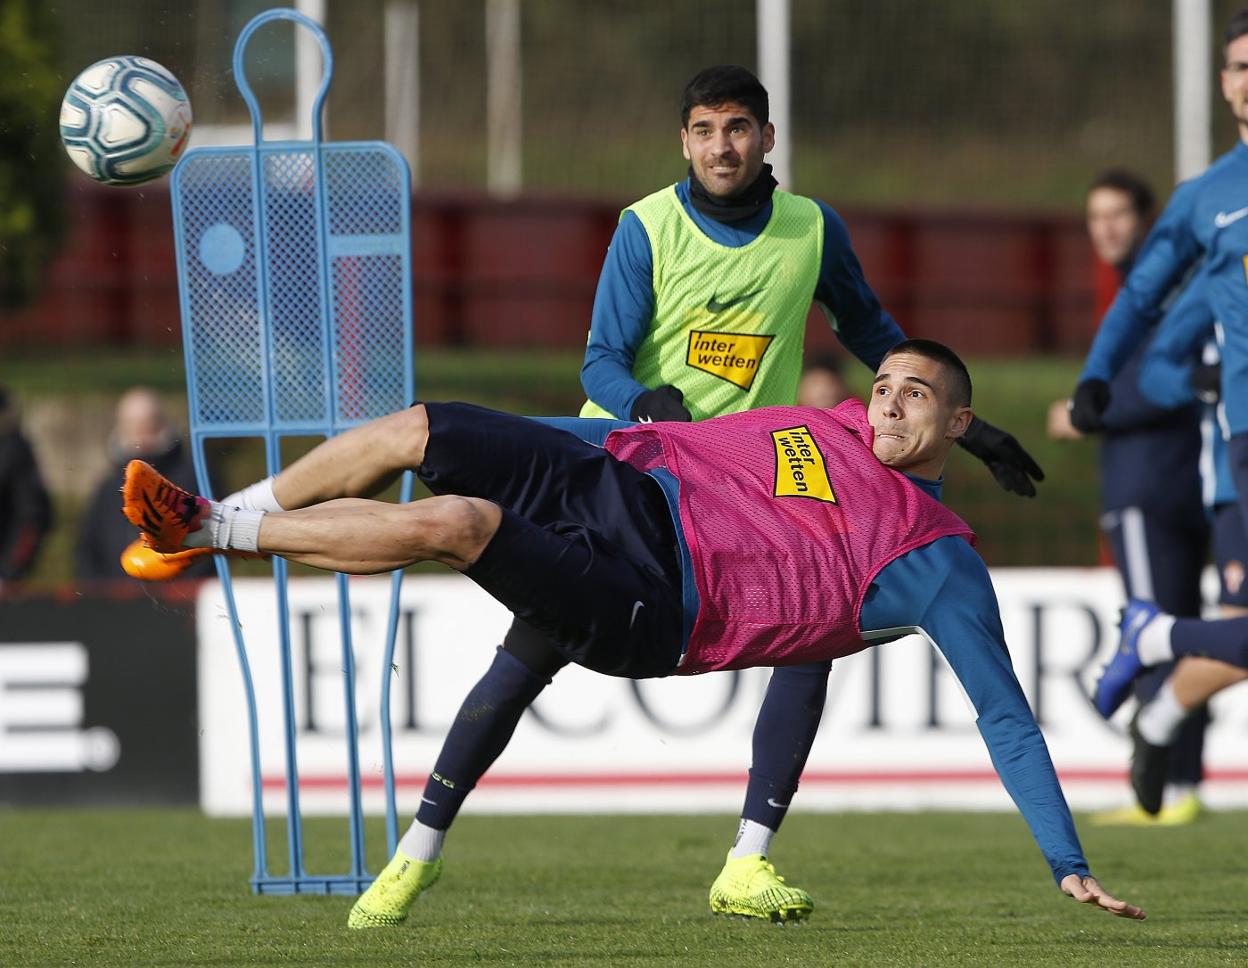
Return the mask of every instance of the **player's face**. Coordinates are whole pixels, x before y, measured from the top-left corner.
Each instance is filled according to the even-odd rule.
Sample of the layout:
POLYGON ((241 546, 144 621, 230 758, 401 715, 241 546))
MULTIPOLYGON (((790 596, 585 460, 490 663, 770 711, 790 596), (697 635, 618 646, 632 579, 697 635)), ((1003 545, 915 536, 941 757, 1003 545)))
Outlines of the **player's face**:
POLYGON ((756 179, 762 170, 764 155, 774 147, 774 126, 770 123, 761 126, 748 108, 734 101, 719 105, 694 107, 690 113, 687 126, 681 129, 682 153, 690 162, 696 177, 711 195, 717 198, 728 198, 742 191, 756 179))
POLYGON ((971 419, 971 409, 952 403, 943 364, 919 355, 902 352, 887 358, 877 371, 868 408, 868 418, 874 432, 873 453, 885 465, 933 480, 941 475, 950 446, 965 430, 971 419))
POLYGON ((1248 135, 1248 34, 1237 38, 1226 46, 1225 65, 1221 73, 1222 93, 1239 125, 1241 137, 1248 135))
POLYGON ((1127 261, 1142 235, 1143 220, 1135 209, 1130 195, 1115 188, 1099 187, 1089 193, 1086 206, 1087 228, 1092 247, 1100 260, 1112 266, 1119 266, 1127 261))

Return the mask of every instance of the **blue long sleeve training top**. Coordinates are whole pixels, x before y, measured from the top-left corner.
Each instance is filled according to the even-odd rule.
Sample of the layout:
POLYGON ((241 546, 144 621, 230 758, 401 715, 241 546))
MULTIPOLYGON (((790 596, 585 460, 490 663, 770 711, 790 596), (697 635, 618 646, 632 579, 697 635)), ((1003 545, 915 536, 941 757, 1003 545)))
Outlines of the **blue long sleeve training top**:
POLYGON ((1225 333, 1222 381, 1228 428, 1232 435, 1248 432, 1248 281, 1245 276, 1244 255, 1248 248, 1248 145, 1241 143, 1215 161, 1205 173, 1179 186, 1146 240, 1139 257, 1102 322, 1085 363, 1082 378, 1108 381, 1119 371, 1163 313, 1167 297, 1202 260, 1207 298, 1225 333))
MULTIPOLYGON (((653 260, 649 239, 639 218, 630 211, 623 212, 604 261, 593 306, 590 335, 581 373, 582 385, 589 399, 618 416, 631 415, 633 403, 646 389, 631 375, 636 353, 646 335, 654 312, 653 260)), ((865 279, 843 220, 829 205, 815 199, 823 214, 824 240, 820 270, 813 298, 829 317, 842 343, 874 372, 888 349, 905 339, 902 329, 882 307, 865 279)), ((699 212, 691 203, 687 179, 676 186, 677 196, 695 224, 713 241, 729 247, 741 247, 753 241, 765 228, 773 212, 770 203, 749 219, 733 223, 719 222, 699 212)))
MULTIPOLYGON (((1200 409, 1193 397, 1163 406, 1141 391, 1140 372, 1149 338, 1132 352, 1110 383, 1110 403, 1103 415, 1105 430, 1100 436, 1099 453, 1102 510, 1106 512, 1134 507, 1175 522, 1200 522, 1204 515, 1199 467, 1202 448, 1200 409)), ((1130 266, 1120 269, 1123 279, 1129 274, 1130 266)), ((1190 374, 1190 359, 1184 374, 1190 374)))
MULTIPOLYGON (((1220 360, 1220 330, 1205 292, 1205 274, 1203 270, 1188 286, 1167 312, 1153 339, 1148 343, 1139 372, 1139 389, 1158 405, 1169 407, 1195 404, 1196 398, 1191 383, 1192 365, 1196 360, 1210 365, 1220 360)), ((1237 501, 1237 493, 1231 474, 1226 442, 1229 432, 1226 422, 1224 401, 1202 405, 1201 429, 1202 449, 1199 463, 1202 481, 1202 500, 1207 510, 1237 501)))

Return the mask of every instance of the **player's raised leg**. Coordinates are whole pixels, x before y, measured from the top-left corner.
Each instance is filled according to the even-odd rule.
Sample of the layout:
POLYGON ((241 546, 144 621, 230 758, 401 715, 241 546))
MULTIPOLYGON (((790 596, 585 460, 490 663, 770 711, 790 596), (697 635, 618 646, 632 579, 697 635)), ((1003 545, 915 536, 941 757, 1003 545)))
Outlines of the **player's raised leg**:
POLYGON ((502 513, 497 506, 482 499, 444 495, 400 505, 359 498, 343 498, 292 511, 267 513, 226 507, 178 488, 141 461, 130 462, 123 487, 124 510, 131 523, 142 530, 155 550, 170 554, 191 547, 212 547, 273 554, 322 569, 353 574, 374 574, 432 559, 462 570, 475 561, 496 530, 502 513))
POLYGON ((281 510, 294 510, 343 497, 370 497, 384 490, 405 470, 418 468, 422 462, 429 434, 427 407, 421 403, 376 419, 325 441, 272 478, 272 495, 281 510))
MULTIPOLYGON (((255 552, 248 539, 259 526, 259 513, 295 510, 335 498, 372 496, 385 488, 403 471, 420 465, 428 435, 426 408, 420 404, 372 421, 328 440, 278 474, 223 497, 214 513, 223 525, 227 540, 214 544, 210 537, 215 530, 210 513, 208 530, 192 527, 205 505, 184 502, 177 516, 188 519, 165 536, 188 543, 182 550, 170 551, 170 543, 135 542, 122 556, 122 568, 133 577, 150 581, 165 581, 177 576, 199 555, 217 552, 246 557, 255 552), (174 533, 185 528, 185 536, 174 533)), ((133 515, 129 518, 150 538, 155 537, 151 509, 142 505, 141 488, 149 489, 153 501, 178 499, 137 467, 123 486, 141 519, 144 509, 149 514, 142 524, 133 515)))
POLYGON ((1190 657, 1212 659, 1240 669, 1248 669, 1248 616, 1207 620, 1175 617, 1161 612, 1151 603, 1130 601, 1123 613, 1119 647, 1105 668, 1096 688, 1094 703, 1103 716, 1110 717, 1127 697, 1131 684, 1143 669, 1179 658, 1190 657))

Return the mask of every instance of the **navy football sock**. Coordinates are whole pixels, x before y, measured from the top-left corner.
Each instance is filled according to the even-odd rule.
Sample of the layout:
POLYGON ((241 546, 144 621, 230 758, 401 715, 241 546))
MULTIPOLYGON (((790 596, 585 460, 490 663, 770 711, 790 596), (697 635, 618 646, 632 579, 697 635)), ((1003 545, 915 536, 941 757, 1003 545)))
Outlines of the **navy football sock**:
POLYGON ((742 817, 774 830, 779 829, 798 784, 822 716, 831 661, 796 666, 778 667, 774 671, 756 721, 753 736, 753 754, 742 817))
POLYGON ((1193 619, 1177 618, 1171 630, 1171 646, 1175 658, 1186 656, 1204 657, 1223 661, 1242 668, 1248 668, 1248 617, 1208 621, 1193 619))
POLYGON ((481 777, 506 747, 522 715, 550 680, 531 671, 507 651, 499 648, 491 666, 470 692, 459 709, 426 786, 416 817, 420 823, 441 830, 449 828, 464 801, 481 777))

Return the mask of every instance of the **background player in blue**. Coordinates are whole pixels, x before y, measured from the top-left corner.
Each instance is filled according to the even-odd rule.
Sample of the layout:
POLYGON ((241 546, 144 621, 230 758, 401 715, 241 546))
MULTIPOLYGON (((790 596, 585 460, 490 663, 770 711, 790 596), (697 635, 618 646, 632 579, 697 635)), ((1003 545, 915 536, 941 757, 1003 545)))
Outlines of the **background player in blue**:
POLYGON ((1101 429, 1112 392, 1108 382, 1118 373, 1161 315, 1168 295, 1203 260, 1206 296, 1225 333, 1221 378, 1221 389, 1228 429, 1231 469, 1242 506, 1248 495, 1248 282, 1244 260, 1248 253, 1248 9, 1233 14, 1226 33, 1225 65, 1221 73, 1221 90, 1237 123, 1240 143, 1213 163, 1205 173, 1179 186, 1148 238, 1133 269, 1101 324, 1072 398, 1071 417, 1075 426, 1085 432, 1101 429))
MULTIPOLYGON (((770 222, 776 183, 763 159, 775 131, 768 119, 768 94, 753 74, 741 67, 719 66, 700 71, 681 95, 682 146, 691 166, 687 177, 674 187, 683 211, 704 239, 729 252, 757 242, 770 222), (714 128, 712 137, 693 139, 689 128, 714 128)), ((784 819, 818 728, 826 694, 828 664, 788 667, 773 674, 753 735, 753 760, 737 839, 711 892, 714 910, 764 918, 801 918, 813 905, 807 892, 782 883, 767 860, 770 840, 784 819)), ((643 386, 633 375, 637 354, 647 343, 685 338, 684 319, 656 319, 656 255, 638 215, 624 211, 607 254, 596 294, 581 381, 589 399, 610 415, 637 420, 691 420, 689 405, 706 413, 706 403, 674 385, 643 386)), ((543 635, 516 620, 491 665, 462 704, 430 775, 413 825, 403 839, 406 854, 430 863, 441 856, 444 837, 469 793, 506 746, 524 712, 568 660, 543 635)), ((882 308, 863 276, 842 218, 819 201, 823 232, 817 276, 812 293, 788 293, 789 301, 801 303, 801 312, 780 322, 803 335, 810 301, 823 305, 844 344, 873 371, 889 348, 905 338, 900 327, 882 308)), ((976 419, 962 445, 986 463, 1005 488, 1031 496, 1042 472, 1011 436, 976 419)), ((772 372, 797 386, 797 364, 790 373, 772 372)), ((763 392, 768 373, 760 373, 754 393, 763 392)), ((752 405, 744 402, 718 412, 752 405)))
MULTIPOLYGON (((1111 403, 1102 416, 1103 430, 1099 436, 1101 492, 1101 527, 1112 552, 1128 598, 1156 601, 1163 610, 1176 615, 1199 616, 1201 607, 1201 576, 1208 554, 1208 522, 1202 505, 1199 466, 1201 451, 1200 409, 1191 395, 1167 408, 1144 397, 1136 381, 1145 347, 1140 346, 1111 382, 1111 403)), ((1120 284, 1130 271, 1153 216, 1153 191, 1139 175, 1122 169, 1110 169, 1093 180, 1086 197, 1087 232, 1097 258, 1117 272, 1120 284)), ((1160 819, 1169 824, 1192 822, 1201 810, 1196 791, 1202 779, 1202 754, 1207 715, 1203 709, 1186 721, 1170 762, 1171 802, 1160 819)), ((1094 822, 1104 824, 1152 824, 1158 810, 1136 805, 1095 815, 1094 822)), ((1169 668, 1157 668, 1140 677, 1135 684, 1135 696, 1142 704, 1153 698, 1170 672, 1169 668)), ((1050 411, 1050 436, 1082 437, 1071 425, 1066 401, 1058 401, 1050 411)))
MULTIPOLYGON (((564 418, 541 423, 462 404, 419 404, 330 438, 272 479, 274 492, 290 512, 265 513, 213 503, 180 490, 139 460, 128 466, 123 491, 126 515, 163 554, 194 546, 273 554, 329 570, 371 574, 423 560, 438 560, 464 573, 520 614, 548 630, 568 657, 599 671, 633 677, 676 673, 688 648, 698 664, 712 654, 743 668, 787 653, 755 648, 749 620, 707 630, 700 621, 705 604, 717 615, 729 604, 715 572, 781 549, 813 564, 810 579, 822 591, 792 628, 798 655, 846 655, 861 640, 876 644, 908 634, 923 634, 940 649, 968 696, 993 763, 1064 893, 1121 917, 1143 920, 1144 911, 1107 893, 1091 875, 1040 730, 1012 670, 991 580, 962 523, 913 489, 934 491, 954 441, 970 423, 971 381, 959 358, 943 345, 916 339, 899 345, 880 363, 868 407, 850 401, 836 412, 774 408, 719 417, 670 436, 659 431, 614 438, 611 452, 593 444, 626 422, 564 418), (860 535, 847 545, 844 528, 785 527, 783 521, 815 520, 773 489, 774 472, 722 449, 730 436, 777 459, 768 427, 788 425, 805 420, 844 488, 839 502, 818 514, 860 535), (413 468, 437 496, 399 506, 371 500, 403 468, 413 468), (732 552, 707 541, 706 529, 748 516, 743 500, 770 515, 768 527, 738 529, 732 552), (663 456, 645 472, 613 455, 636 440, 660 440, 663 456), (878 565, 849 557, 851 547, 878 559, 878 565), (722 499, 711 480, 731 486, 733 498, 722 499), (885 522, 877 545, 867 522, 885 522), (638 594, 648 605, 635 627, 638 594), (667 445, 679 437, 680 462, 667 445)), ((409 857, 401 847, 351 912, 351 927, 383 927, 401 924, 420 892, 437 878, 442 865, 409 857)), ((766 623, 799 613, 770 599, 748 614, 766 623)))
MULTIPOLYGON (((1204 501, 1213 522, 1214 555, 1219 579, 1219 606, 1223 616, 1248 615, 1248 584, 1245 566, 1248 561, 1248 537, 1230 473, 1226 447, 1224 409, 1212 389, 1218 382, 1208 378, 1218 369, 1219 353, 1217 335, 1221 333, 1203 293, 1203 273, 1194 278, 1166 316, 1146 354, 1140 372, 1140 389, 1161 406, 1180 406, 1198 397, 1204 402, 1202 470, 1204 501), (1198 353, 1205 376, 1194 381, 1191 376, 1193 357, 1198 353), (1202 389, 1192 389, 1195 381, 1202 389)), ((1194 710, 1203 709, 1206 698, 1244 678, 1245 671, 1211 659, 1190 657, 1181 660, 1150 702, 1143 704, 1132 720, 1132 784, 1143 807, 1155 811, 1162 798, 1167 765, 1175 756, 1176 736, 1194 710)))

